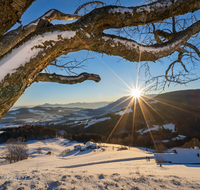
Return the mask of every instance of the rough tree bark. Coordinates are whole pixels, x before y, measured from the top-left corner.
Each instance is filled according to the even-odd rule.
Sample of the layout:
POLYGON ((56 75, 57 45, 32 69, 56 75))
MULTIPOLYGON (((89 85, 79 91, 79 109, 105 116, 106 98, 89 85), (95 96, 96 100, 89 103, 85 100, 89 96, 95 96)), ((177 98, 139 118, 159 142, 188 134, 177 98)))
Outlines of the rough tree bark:
POLYGON ((10 29, 16 22, 21 22, 19 21, 21 17, 26 10, 35 0, 3 0, 1 1, 0 2, 0 36, 2 35, 10 29))
POLYGON ((41 81, 58 82, 58 83, 73 84, 87 80, 93 80, 97 82, 101 79, 98 75, 84 73, 80 75, 69 78, 54 74, 43 74, 39 73, 48 66, 53 61, 61 55, 84 50, 93 51, 110 55, 117 55, 122 57, 127 60, 136 62, 143 61, 155 61, 163 57, 170 55, 176 51, 190 39, 194 35, 200 32, 200 21, 196 22, 187 28, 174 34, 166 43, 158 43, 151 45, 146 45, 140 44, 135 41, 114 35, 110 35, 103 33, 105 29, 129 27, 144 25, 161 21, 175 16, 193 12, 200 9, 200 0, 161 0, 146 5, 135 7, 109 6, 105 6, 94 10, 83 16, 75 14, 71 15, 62 13, 57 10, 51 10, 33 22, 23 27, 21 26, 17 29, 4 34, 14 23, 18 21, 23 13, 31 4, 33 0, 0 1, 0 10, 5 14, 1 14, 2 18, 0 22, 1 26, 0 49, 0 119, 8 111, 22 94, 28 86, 35 82, 41 81), (79 19, 71 24, 53 25, 49 22, 54 19, 65 20, 79 19))

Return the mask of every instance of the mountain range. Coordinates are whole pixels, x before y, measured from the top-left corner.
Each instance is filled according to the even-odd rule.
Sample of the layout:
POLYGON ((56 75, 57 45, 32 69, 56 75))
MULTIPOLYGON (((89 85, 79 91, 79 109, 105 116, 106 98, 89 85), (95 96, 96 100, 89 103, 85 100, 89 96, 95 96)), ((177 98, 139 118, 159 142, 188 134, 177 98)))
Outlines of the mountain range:
MULTIPOLYGON (((176 139, 185 138, 185 140, 193 138, 193 137, 200 138, 200 88, 195 90, 188 90, 171 92, 160 94, 153 98, 145 101, 141 100, 140 103, 136 103, 136 109, 133 104, 128 106, 127 111, 125 107, 120 111, 110 112, 100 116, 91 118, 86 121, 79 122, 68 125, 63 126, 59 125, 55 126, 56 128, 63 129, 70 133, 97 133, 102 135, 109 136, 112 132, 113 136, 118 136, 121 134, 125 134, 126 137, 134 133, 138 139, 140 135, 141 135, 147 139, 153 134, 155 140, 160 141, 167 142, 171 139, 176 139)), ((118 101, 111 105, 117 105, 118 101)))
POLYGON ((46 103, 42 105, 37 105, 40 107, 60 107, 75 108, 93 109, 97 109, 97 108, 106 106, 110 103, 112 102, 102 101, 100 102, 79 102, 64 104, 54 104, 46 103))
MULTIPOLYGON (((90 103, 84 102, 80 102, 65 104, 51 104, 47 103, 33 107, 20 107, 12 108, 0 121, 0 128, 7 127, 15 127, 21 125, 27 124, 36 125, 49 125, 54 124, 52 125, 60 124, 64 125, 66 124, 79 123, 81 122, 86 124, 87 120, 93 117, 98 117, 107 113, 118 111, 131 104, 131 97, 125 96, 112 103, 108 102, 96 102, 90 103)), ((149 97, 155 96, 154 94, 149 97)))
POLYGON ((160 135, 160 139, 164 140, 168 140, 176 135, 186 136, 187 138, 194 137, 200 138, 200 89, 195 89, 193 90, 189 90, 177 91, 160 94, 156 96, 151 94, 150 99, 144 99, 136 102, 136 108, 130 103, 131 99, 126 99, 129 97, 123 97, 103 107, 95 109, 74 108, 50 106, 47 104, 30 108, 21 108, 10 111, 0 120, 0 128, 9 127, 14 127, 25 124, 38 125, 42 125, 53 128, 64 130, 69 133, 96 133, 108 136, 115 127, 114 133, 115 135, 125 133, 129 135, 133 133, 133 123, 134 125, 134 134, 146 136, 144 132, 150 128, 152 133, 162 129, 166 131, 161 135, 156 132, 157 137, 160 135), (164 135, 164 133, 169 135, 164 135))

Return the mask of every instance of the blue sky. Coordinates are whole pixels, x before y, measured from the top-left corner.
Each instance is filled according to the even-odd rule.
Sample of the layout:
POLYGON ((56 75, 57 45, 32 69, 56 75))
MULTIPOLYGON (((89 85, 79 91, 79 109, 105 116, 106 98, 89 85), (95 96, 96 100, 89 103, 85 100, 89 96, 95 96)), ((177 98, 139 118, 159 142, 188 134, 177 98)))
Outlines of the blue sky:
MULTIPOLYGON (((130 94, 130 87, 133 88, 136 83, 136 81, 138 70, 138 63, 128 62, 130 61, 123 60, 119 57, 110 56, 99 54, 94 52, 90 52, 90 57, 94 57, 94 59, 89 60, 85 63, 86 67, 82 70, 77 70, 77 73, 85 72, 98 74, 101 78, 101 82, 97 83, 93 81, 85 81, 85 82, 73 85, 69 85, 49 83, 35 83, 30 86, 20 98, 16 103, 15 106, 24 105, 36 105, 46 103, 58 103, 83 102, 112 101, 114 101, 123 96, 130 94)), ((47 11, 52 8, 60 10, 62 12, 72 14, 77 8, 81 4, 89 1, 69 0, 36 0, 23 15, 21 20, 23 25, 27 24, 32 21, 36 19, 42 15, 47 11)), ((199 81, 191 83, 190 82, 187 86, 173 85, 172 84, 170 88, 166 88, 165 91, 170 91, 188 89, 192 89, 199 88, 199 81)), ((151 63, 151 70, 153 74, 164 74, 167 65, 164 59, 164 64, 151 63)), ((88 52, 86 51, 80 51, 82 52, 73 53, 69 55, 69 57, 76 58, 80 60, 86 56, 88 52)), ((138 1, 122 0, 121 4, 125 6, 131 6, 138 5, 138 1)), ((145 76, 143 71, 141 71, 139 77, 139 84, 144 86, 145 76)), ((51 69, 51 71, 61 74, 65 75, 68 73, 58 70, 60 69, 51 69)), ((107 5, 115 2, 115 0, 107 0, 106 3, 107 5)))

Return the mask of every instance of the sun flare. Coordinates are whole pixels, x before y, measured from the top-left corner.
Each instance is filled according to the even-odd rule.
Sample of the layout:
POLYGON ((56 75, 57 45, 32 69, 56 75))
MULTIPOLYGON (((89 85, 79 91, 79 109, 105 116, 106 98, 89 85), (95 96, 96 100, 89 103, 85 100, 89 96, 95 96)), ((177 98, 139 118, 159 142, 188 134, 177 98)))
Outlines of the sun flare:
POLYGON ((133 89, 131 93, 132 96, 136 98, 139 98, 141 95, 141 91, 138 89, 133 89))

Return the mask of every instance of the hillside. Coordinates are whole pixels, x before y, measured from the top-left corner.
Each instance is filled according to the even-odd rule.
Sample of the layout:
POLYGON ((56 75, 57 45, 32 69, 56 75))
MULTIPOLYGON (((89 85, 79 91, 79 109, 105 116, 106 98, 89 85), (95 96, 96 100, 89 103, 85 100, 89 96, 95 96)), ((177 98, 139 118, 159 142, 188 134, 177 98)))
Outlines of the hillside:
MULTIPOLYGON (((0 176, 0 189, 8 189, 12 190, 21 189, 68 189, 70 190, 75 189, 79 190, 86 189, 136 189, 134 190, 143 189, 182 189, 180 190, 196 189, 200 188, 199 180, 200 176, 199 167, 198 165, 177 165, 163 164, 161 168, 160 165, 155 163, 154 156, 150 150, 146 152, 146 149, 131 147, 127 150, 116 151, 120 145, 100 144, 101 148, 97 149, 88 149, 84 151, 74 150, 75 145, 85 146, 82 143, 72 142, 67 139, 59 138, 52 138, 52 139, 28 141, 27 143, 30 155, 29 158, 15 163, 1 165, 0 176), (59 154, 68 149, 68 154, 61 155, 59 154), (146 161, 146 156, 150 157, 150 161, 146 161), (38 148, 42 151, 38 154, 38 148), (46 154, 50 151, 51 155, 46 154)), ((0 144, 0 155, 5 145, 5 144, 0 144)))
MULTIPOLYGON (((132 98, 129 96, 124 96, 119 99, 111 103, 106 106, 96 109, 87 109, 86 111, 88 112, 87 115, 92 116, 96 116, 105 115, 105 114, 118 111, 128 106, 129 106, 133 105, 132 98)), ((155 94, 152 94, 148 95, 148 97, 144 97, 145 100, 147 100, 156 96, 155 94)))
POLYGON ((37 107, 29 108, 17 108, 19 109, 9 111, 0 121, 0 128, 9 127, 16 127, 22 125, 29 124, 33 124, 38 125, 36 124, 42 125, 54 123, 61 123, 67 121, 70 116, 71 119, 71 114, 79 112, 83 109, 79 108, 75 108, 55 107, 47 107, 35 106, 37 107))
POLYGON ((89 103, 85 102, 81 103, 77 102, 78 103, 60 104, 48 104, 48 103, 41 105, 33 107, 18 107, 14 108, 5 115, 0 121, 0 128, 9 127, 16 127, 22 125, 28 124, 35 125, 42 125, 46 126, 51 125, 68 125, 84 123, 86 124, 89 119, 93 117, 98 117, 105 114, 105 113, 109 113, 113 111, 118 111, 130 104, 131 99, 126 96, 115 101, 111 103, 107 102, 97 102, 89 103), (87 108, 94 108, 97 107, 96 109, 84 109, 87 108))
MULTIPOLYGON (((67 132, 80 133, 96 133, 108 136, 116 125, 116 128, 113 133, 112 138, 121 138, 123 139, 133 133, 135 139, 140 145, 144 145, 153 146, 152 136, 152 133, 155 141, 168 142, 172 139, 178 140, 179 135, 186 137, 182 142, 176 142, 175 146, 183 144, 187 140, 193 138, 193 137, 200 138, 200 90, 186 90, 184 91, 180 91, 165 93, 161 94, 156 97, 149 100, 140 102, 141 108, 138 103, 136 105, 134 127, 133 126, 134 104, 129 108, 127 113, 123 114, 123 111, 119 112, 113 112, 97 117, 90 119, 85 123, 80 123, 69 128, 68 126, 63 127, 67 132), (173 129, 165 129, 165 124, 169 124, 173 125, 173 129), (148 127, 150 128, 151 133, 149 133, 148 127), (146 133, 141 132, 146 130, 146 133)), ((62 128, 60 125, 60 129, 62 128)))
POLYGON ((124 111, 126 106, 129 105, 131 99, 126 100, 128 97, 123 97, 116 101, 104 107, 96 109, 89 109, 57 107, 42 107, 38 106, 33 108, 22 108, 10 111, 5 117, 0 120, 1 128, 6 127, 14 127, 23 124, 40 125, 66 131, 68 133, 73 133, 77 134, 84 133, 96 133, 108 137, 112 131, 112 136, 110 142, 122 144, 131 145, 134 141, 134 145, 153 147, 155 142, 162 142, 168 147, 184 145, 183 144, 187 141, 195 137, 200 139, 200 89, 190 90, 178 91, 160 94, 157 96, 148 100, 137 102, 134 115, 134 105, 130 105, 126 112, 124 111), (134 116, 135 118, 133 123, 134 116))

